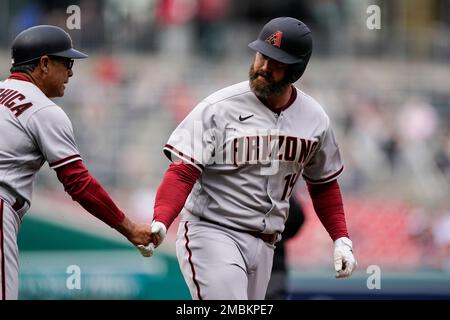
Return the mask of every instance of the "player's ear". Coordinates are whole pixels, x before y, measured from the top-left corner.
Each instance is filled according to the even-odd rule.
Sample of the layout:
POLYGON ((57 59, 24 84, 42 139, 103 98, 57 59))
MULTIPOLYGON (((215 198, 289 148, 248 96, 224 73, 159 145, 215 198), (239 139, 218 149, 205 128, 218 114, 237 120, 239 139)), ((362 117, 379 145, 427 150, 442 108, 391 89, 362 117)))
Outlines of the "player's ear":
POLYGON ((40 58, 40 63, 39 65, 43 73, 47 74, 49 72, 48 67, 49 61, 49 57, 45 55, 40 58))

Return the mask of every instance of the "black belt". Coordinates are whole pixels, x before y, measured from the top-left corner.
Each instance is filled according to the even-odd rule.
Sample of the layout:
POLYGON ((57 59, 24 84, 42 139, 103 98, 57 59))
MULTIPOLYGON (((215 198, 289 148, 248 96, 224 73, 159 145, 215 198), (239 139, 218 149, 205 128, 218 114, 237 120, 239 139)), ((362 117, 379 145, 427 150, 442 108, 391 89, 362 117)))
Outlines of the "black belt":
POLYGON ((16 198, 16 200, 14 204, 13 203, 12 207, 15 211, 19 211, 25 204, 25 200, 21 198, 16 198))
POLYGON ((273 244, 277 241, 278 237, 278 233, 277 232, 269 234, 256 231, 253 231, 243 230, 228 226, 226 226, 217 222, 207 219, 203 217, 199 217, 200 221, 203 221, 221 226, 225 228, 228 228, 235 231, 248 233, 249 234, 257 238, 261 239, 265 242, 272 244, 273 244))
POLYGON ((259 232, 249 231, 244 231, 254 236, 255 237, 262 239, 263 241, 268 243, 273 244, 277 241, 278 237, 278 233, 274 233, 268 234, 259 232))
POLYGON ((26 203, 26 199, 21 196, 14 191, 8 186, 2 183, 0 183, 0 195, 4 194, 5 198, 14 210, 17 211, 23 208, 26 203))

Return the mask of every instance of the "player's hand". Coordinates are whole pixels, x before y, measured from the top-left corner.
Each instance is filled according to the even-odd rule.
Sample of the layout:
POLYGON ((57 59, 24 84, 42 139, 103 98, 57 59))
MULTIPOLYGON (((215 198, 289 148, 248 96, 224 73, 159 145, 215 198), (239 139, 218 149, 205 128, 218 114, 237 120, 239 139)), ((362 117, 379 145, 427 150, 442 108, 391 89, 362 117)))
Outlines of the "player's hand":
POLYGON ((161 222, 157 221, 153 221, 151 227, 152 237, 152 241, 156 248, 162 243, 166 235, 167 231, 166 226, 161 222))
POLYGON ((153 255, 155 248, 154 244, 150 242, 148 245, 137 245, 137 247, 140 252, 142 256, 146 257, 150 257, 153 255))
POLYGON ((350 277, 357 265, 357 263, 352 251, 352 241, 346 237, 342 237, 334 241, 335 248, 334 251, 334 264, 336 272, 336 278, 343 278, 350 277))

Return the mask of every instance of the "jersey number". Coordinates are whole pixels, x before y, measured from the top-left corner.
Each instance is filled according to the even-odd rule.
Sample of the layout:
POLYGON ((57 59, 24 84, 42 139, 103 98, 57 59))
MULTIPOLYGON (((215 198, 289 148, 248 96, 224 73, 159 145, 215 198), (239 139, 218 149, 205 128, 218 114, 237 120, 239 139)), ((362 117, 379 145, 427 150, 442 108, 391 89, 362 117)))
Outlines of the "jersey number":
POLYGON ((291 174, 287 175, 284 179, 286 181, 283 193, 281 200, 285 200, 287 196, 290 196, 293 190, 293 188, 299 177, 300 173, 296 173, 298 174, 291 174))

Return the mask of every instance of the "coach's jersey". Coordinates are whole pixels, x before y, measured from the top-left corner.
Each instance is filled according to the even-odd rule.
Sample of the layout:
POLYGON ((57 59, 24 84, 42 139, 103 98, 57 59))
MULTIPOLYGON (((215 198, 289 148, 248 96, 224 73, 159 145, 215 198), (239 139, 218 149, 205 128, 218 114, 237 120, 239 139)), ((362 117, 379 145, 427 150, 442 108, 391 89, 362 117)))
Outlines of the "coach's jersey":
POLYGON ((185 204, 185 208, 194 214, 230 227, 245 230, 261 231, 265 233, 282 232, 288 212, 289 199, 294 186, 301 174, 308 183, 325 183, 337 178, 343 170, 340 155, 328 117, 322 108, 314 99, 297 89, 297 97, 291 105, 279 114, 273 112, 262 103, 250 89, 249 82, 246 81, 223 89, 211 95, 198 104, 173 132, 164 148, 165 154, 172 160, 179 158, 193 165, 202 172, 185 204))
POLYGON ((41 90, 31 82, 11 79, 0 82, 0 189, 6 190, 13 195, 23 197, 26 201, 31 202, 34 175, 46 161, 54 169, 74 161, 81 159, 74 139, 72 126, 70 120, 62 109, 45 96, 41 90))

